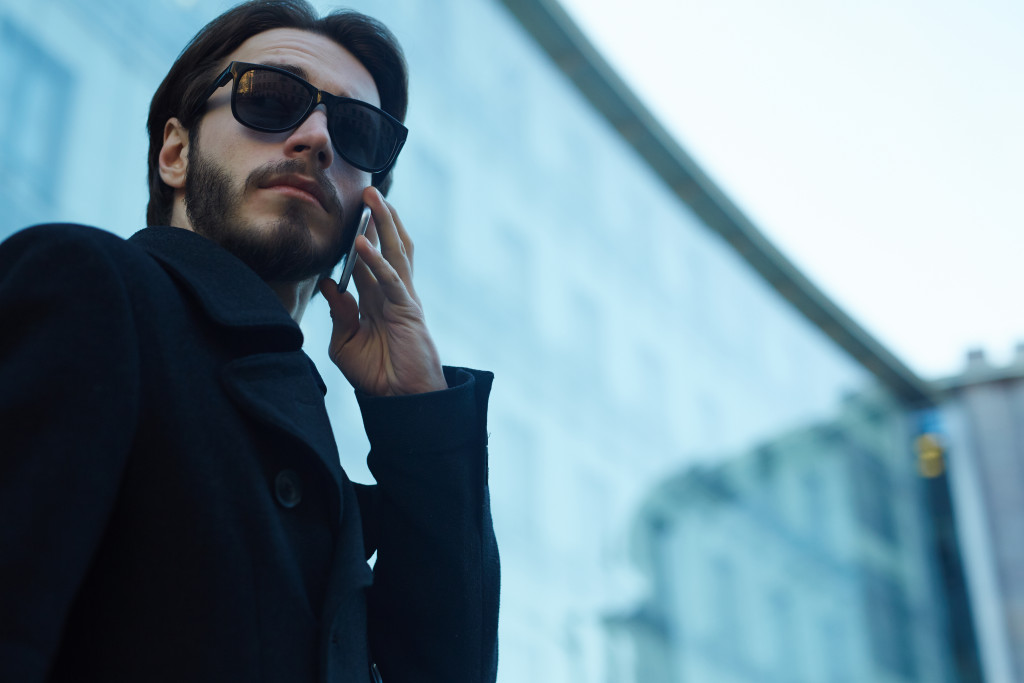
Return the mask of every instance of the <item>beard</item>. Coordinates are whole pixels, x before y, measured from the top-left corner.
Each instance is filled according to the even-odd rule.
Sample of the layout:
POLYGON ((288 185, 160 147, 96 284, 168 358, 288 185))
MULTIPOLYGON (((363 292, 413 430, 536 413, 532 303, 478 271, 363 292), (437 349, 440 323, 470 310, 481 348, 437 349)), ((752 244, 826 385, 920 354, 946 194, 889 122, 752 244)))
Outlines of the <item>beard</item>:
POLYGON ((266 282, 298 282, 316 277, 328 276, 347 252, 346 240, 354 225, 344 230, 340 200, 332 184, 322 171, 313 175, 325 198, 324 204, 331 216, 340 216, 332 227, 328 243, 322 247, 316 244, 307 223, 308 202, 288 197, 284 212, 269 224, 257 225, 246 222, 240 215, 246 191, 254 191, 275 176, 292 173, 307 174, 307 165, 298 159, 264 165, 250 173, 242 188, 233 187, 229 173, 200 152, 197 144, 189 148, 184 202, 186 213, 195 232, 215 242, 241 260, 266 282))

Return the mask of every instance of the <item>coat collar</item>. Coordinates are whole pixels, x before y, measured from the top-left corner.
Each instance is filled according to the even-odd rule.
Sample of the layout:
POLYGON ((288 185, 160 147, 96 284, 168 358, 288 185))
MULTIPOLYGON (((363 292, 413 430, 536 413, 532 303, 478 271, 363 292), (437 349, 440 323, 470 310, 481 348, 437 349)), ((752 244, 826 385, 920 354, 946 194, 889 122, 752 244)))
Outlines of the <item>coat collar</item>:
POLYGON ((172 272, 194 294, 209 317, 219 324, 234 328, 260 328, 281 336, 288 346, 299 348, 302 343, 302 333, 298 325, 289 315, 271 288, 253 271, 234 255, 208 239, 188 230, 172 227, 148 227, 134 234, 129 240, 142 248, 172 272))

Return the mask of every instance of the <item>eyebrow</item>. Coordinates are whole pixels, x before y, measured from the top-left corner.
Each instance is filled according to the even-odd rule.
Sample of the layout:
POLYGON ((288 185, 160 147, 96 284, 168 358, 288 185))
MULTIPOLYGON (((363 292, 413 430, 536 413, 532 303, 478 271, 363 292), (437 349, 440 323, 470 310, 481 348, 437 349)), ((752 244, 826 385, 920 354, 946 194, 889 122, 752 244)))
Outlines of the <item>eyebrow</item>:
POLYGON ((287 71, 309 82, 308 73, 300 66, 287 63, 267 62, 263 62, 264 65, 271 66, 287 71))

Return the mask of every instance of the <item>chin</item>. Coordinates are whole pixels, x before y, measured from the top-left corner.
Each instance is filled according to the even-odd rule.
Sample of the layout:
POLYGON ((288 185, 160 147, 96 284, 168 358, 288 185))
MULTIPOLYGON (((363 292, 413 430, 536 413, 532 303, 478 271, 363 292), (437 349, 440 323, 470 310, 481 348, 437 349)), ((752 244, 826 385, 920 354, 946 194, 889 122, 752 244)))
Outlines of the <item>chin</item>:
POLYGON ((277 218, 262 218, 258 220, 227 221, 216 241, 243 261, 267 282, 298 282, 318 277, 331 271, 340 260, 343 252, 343 230, 338 226, 310 220, 304 207, 291 206, 277 218))

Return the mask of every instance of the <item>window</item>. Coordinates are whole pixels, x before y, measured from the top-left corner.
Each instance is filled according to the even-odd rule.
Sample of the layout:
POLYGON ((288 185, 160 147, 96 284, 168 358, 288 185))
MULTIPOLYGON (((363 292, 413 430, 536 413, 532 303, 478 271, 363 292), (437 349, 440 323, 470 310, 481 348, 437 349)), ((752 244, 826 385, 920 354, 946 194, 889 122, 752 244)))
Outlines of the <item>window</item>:
POLYGON ((894 548, 897 546, 897 532, 892 500, 893 494, 892 475, 880 457, 866 450, 851 444, 849 448, 855 514, 863 527, 894 548))
POLYGON ((863 578, 866 615, 869 626, 868 630, 872 653, 877 664, 888 672, 907 680, 916 680, 916 663, 911 636, 910 612, 904 589, 891 578, 873 570, 865 570, 863 578))

